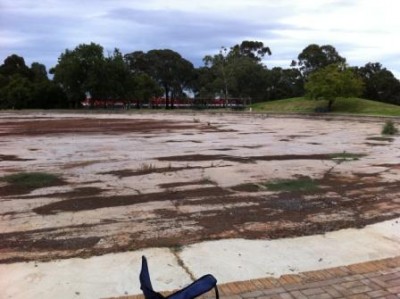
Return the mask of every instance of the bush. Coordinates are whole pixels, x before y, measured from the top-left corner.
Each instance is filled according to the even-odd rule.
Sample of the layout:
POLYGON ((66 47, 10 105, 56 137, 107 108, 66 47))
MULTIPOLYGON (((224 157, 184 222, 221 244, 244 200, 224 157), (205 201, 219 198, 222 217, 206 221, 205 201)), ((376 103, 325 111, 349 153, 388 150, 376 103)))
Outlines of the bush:
POLYGON ((394 135, 398 133, 398 129, 395 126, 393 122, 394 121, 389 120, 387 121, 386 121, 383 127, 382 132, 383 135, 394 135))

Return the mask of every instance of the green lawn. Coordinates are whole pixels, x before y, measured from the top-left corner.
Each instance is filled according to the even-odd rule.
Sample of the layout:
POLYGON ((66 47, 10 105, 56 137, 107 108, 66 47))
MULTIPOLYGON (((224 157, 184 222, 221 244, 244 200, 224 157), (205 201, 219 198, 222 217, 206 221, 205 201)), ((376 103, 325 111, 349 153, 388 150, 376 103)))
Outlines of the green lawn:
MULTIPOLYGON (((349 114, 377 115, 390 116, 400 116, 400 106, 394 105, 368 100, 356 98, 350 98, 346 99, 342 98, 335 101, 333 105, 333 111, 330 113, 349 114)), ((306 99, 302 97, 258 103, 253 104, 252 107, 253 111, 259 112, 282 113, 314 113, 316 108, 319 107, 323 108, 327 106, 327 101, 322 100, 318 101, 306 99)))

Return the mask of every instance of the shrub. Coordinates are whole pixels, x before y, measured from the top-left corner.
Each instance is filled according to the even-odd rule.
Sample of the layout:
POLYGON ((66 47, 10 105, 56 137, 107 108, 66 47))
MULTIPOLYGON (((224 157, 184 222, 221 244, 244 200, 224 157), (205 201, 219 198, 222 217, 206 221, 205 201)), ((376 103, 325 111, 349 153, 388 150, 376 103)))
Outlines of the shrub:
POLYGON ((389 120, 387 121, 386 121, 382 129, 382 134, 385 135, 394 135, 398 133, 398 129, 395 126, 393 122, 394 121, 389 120))

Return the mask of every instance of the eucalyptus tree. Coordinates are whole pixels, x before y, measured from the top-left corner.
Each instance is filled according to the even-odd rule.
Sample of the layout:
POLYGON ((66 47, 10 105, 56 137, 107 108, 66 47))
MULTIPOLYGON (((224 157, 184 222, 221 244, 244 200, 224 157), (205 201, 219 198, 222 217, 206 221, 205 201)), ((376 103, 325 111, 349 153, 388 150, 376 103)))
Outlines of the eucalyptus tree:
POLYGON ((321 69, 331 64, 343 64, 347 61, 344 57, 340 56, 336 49, 330 45, 326 45, 320 46, 316 44, 311 44, 304 48, 298 56, 296 61, 292 61, 292 66, 298 66, 304 77, 306 78, 312 73, 317 70, 321 69))
MULTIPOLYGON (((242 43, 234 45, 229 50, 223 46, 217 55, 208 55, 203 58, 204 67, 210 71, 201 70, 200 76, 206 76, 214 81, 198 88, 201 90, 207 90, 209 94, 211 88, 214 96, 218 96, 226 99, 231 96, 236 97, 251 97, 257 99, 262 99, 265 92, 266 67, 262 62, 265 55, 272 55, 271 50, 261 42, 257 41, 243 41, 242 43)), ((202 78, 199 79, 202 81, 207 81, 202 78)))
POLYGON ((176 97, 182 96, 186 89, 190 88, 195 75, 194 71, 194 67, 192 63, 185 59, 178 53, 169 49, 155 49, 147 52, 137 51, 125 55, 125 59, 131 70, 134 74, 146 74, 156 81, 163 90, 166 101, 166 109, 173 108, 173 102, 169 99, 176 97))

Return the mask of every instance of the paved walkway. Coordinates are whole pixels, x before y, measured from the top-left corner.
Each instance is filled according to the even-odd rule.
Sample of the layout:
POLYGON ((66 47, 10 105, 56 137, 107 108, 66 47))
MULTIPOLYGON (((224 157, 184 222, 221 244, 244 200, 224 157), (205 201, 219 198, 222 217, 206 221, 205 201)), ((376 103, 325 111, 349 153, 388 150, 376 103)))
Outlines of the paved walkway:
MULTIPOLYGON (((220 295, 222 299, 251 299, 255 298, 260 299, 301 299, 305 298, 312 299, 349 298, 353 299, 372 298, 400 298, 400 256, 397 257, 339 267, 316 271, 303 272, 298 274, 288 275, 284 275, 279 278, 267 278, 250 280, 242 282, 236 282, 219 285, 220 295)), ((143 299, 142 295, 120 297, 117 299, 143 299)), ((202 297, 207 298, 214 298, 214 292, 211 292, 202 297)))

